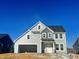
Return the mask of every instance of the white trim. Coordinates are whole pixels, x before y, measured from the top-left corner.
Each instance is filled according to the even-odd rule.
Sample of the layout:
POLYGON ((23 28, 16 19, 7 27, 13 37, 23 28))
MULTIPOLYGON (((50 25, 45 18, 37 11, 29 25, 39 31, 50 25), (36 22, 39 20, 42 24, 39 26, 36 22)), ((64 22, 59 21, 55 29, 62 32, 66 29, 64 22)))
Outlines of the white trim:
POLYGON ((63 39, 63 35, 64 34, 60 33, 59 36, 60 39, 63 39), (62 38, 61 38, 61 37, 62 37, 62 38))
POLYGON ((62 52, 64 50, 64 46, 64 44, 61 44, 60 43, 60 49, 62 52), (61 50, 61 48, 63 48, 63 50, 61 50), (63 45, 63 46, 61 46, 62 45, 63 45))
POLYGON ((46 33, 45 32, 43 33, 42 34, 42 38, 46 38, 46 33), (45 35, 45 37, 43 37, 44 33, 45 35))
POLYGON ((60 51, 60 44, 56 44, 59 46, 57 47, 58 46, 54 46, 59 49, 57 50, 56 48, 56 51, 60 51))
POLYGON ((27 35, 27 39, 30 39, 30 35, 27 35))
POLYGON ((55 35, 55 39, 59 39, 59 34, 57 33, 53 34, 55 35), (56 37, 56 35, 57 35, 57 36, 56 37))
POLYGON ((52 33, 48 33, 48 38, 52 38, 52 33), (51 37, 49 37, 49 34, 51 34, 51 37))

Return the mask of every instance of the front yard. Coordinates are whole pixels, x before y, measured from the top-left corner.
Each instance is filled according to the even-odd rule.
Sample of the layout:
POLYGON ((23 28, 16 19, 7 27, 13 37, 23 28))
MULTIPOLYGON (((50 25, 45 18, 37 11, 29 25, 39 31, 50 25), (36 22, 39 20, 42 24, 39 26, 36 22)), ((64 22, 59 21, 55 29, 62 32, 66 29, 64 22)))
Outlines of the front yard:
POLYGON ((0 54, 0 59, 47 59, 47 57, 43 56, 39 56, 35 55, 28 53, 30 54, 25 53, 17 54, 11 53, 7 53, 5 54, 0 54))
POLYGON ((79 55, 77 54, 73 54, 65 55, 64 54, 64 58, 63 57, 63 56, 59 56, 52 54, 54 55, 47 54, 43 54, 31 53, 21 53, 17 54, 11 53, 7 53, 3 54, 0 54, 0 59, 73 59, 79 59, 79 55), (69 55, 71 58, 68 58, 69 55), (67 56, 67 57, 66 58, 66 56, 67 56))

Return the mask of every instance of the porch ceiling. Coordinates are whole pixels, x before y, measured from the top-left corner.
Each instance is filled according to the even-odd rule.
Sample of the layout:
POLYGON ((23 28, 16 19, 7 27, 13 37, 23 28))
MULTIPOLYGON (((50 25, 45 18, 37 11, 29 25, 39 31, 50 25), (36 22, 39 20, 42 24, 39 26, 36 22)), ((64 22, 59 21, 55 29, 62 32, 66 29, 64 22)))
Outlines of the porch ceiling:
POLYGON ((54 39, 40 39, 43 41, 54 41, 54 39))

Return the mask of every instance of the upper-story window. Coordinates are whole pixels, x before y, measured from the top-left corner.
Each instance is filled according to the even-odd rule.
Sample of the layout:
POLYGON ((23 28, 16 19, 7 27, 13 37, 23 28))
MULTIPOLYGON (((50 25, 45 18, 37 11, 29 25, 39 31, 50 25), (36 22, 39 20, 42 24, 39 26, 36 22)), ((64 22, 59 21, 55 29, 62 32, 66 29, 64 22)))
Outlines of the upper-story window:
POLYGON ((55 38, 58 38, 58 34, 55 34, 55 38))
POLYGON ((38 28, 38 30, 42 27, 39 25, 38 28))
POLYGON ((46 38, 46 33, 42 33, 42 38, 46 38))
POLYGON ((48 33, 48 38, 52 38, 52 33, 48 33))
POLYGON ((30 39, 30 35, 27 35, 27 39, 30 39))
POLYGON ((63 38, 62 35, 63 34, 60 34, 60 38, 63 38))

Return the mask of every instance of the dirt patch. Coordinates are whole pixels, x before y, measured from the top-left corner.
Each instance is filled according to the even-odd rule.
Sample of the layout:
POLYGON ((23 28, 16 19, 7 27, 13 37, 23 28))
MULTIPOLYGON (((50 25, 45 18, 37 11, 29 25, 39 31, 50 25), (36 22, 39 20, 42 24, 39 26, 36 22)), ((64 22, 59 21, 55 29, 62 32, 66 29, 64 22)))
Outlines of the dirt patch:
POLYGON ((47 59, 47 57, 43 56, 39 56, 31 54, 27 54, 23 53, 19 54, 9 53, 7 54, 0 54, 0 59, 47 59))

